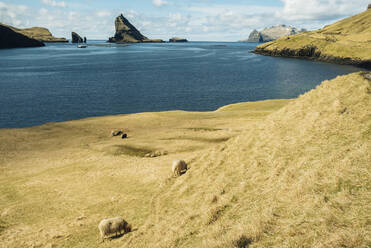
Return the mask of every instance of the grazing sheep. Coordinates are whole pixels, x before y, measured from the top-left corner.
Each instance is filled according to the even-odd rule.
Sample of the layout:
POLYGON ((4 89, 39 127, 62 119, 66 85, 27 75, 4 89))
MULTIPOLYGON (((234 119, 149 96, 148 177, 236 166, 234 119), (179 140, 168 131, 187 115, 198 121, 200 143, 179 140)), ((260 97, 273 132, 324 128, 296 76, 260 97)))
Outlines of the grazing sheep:
POLYGON ((123 133, 123 131, 121 130, 115 130, 111 131, 111 136, 114 136, 112 137, 117 136, 124 134, 123 133))
POLYGON ((175 177, 179 176, 183 174, 187 171, 187 165, 185 161, 183 160, 174 160, 172 166, 172 170, 173 174, 175 177))
POLYGON ((127 233, 131 231, 131 225, 126 222, 123 218, 119 217, 115 217, 113 218, 104 219, 99 223, 98 227, 102 241, 103 243, 105 237, 110 234, 115 234, 116 236, 122 232, 127 233))

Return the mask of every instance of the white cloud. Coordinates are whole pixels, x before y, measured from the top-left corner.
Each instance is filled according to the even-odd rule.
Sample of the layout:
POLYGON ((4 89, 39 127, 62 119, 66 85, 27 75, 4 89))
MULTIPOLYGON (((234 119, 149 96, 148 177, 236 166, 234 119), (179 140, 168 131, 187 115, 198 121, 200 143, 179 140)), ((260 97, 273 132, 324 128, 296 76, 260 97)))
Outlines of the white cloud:
POLYGON ((350 15, 364 10, 369 2, 369 0, 281 0, 284 5, 283 10, 276 12, 276 16, 285 20, 297 20, 295 21, 304 20, 329 20, 350 15))
POLYGON ((44 15, 43 16, 48 14, 48 10, 44 8, 41 8, 39 11, 40 15, 44 15))
POLYGON ((111 12, 104 10, 96 12, 96 15, 99 17, 108 17, 112 15, 111 12))
MULTIPOLYGON (((283 6, 269 6, 227 3, 223 4, 215 4, 210 1, 187 1, 187 3, 173 3, 169 0, 154 0, 153 4, 158 6, 171 5, 173 12, 165 12, 159 11, 150 13, 137 9, 131 10, 126 9, 123 13, 126 18, 146 36, 150 38, 161 38, 166 40, 173 36, 185 37, 191 40, 219 40, 234 41, 247 38, 252 29, 259 29, 278 24, 283 24, 295 26, 299 28, 315 29, 343 18, 365 10, 370 0, 280 0, 283 6)), ((68 8, 44 8, 36 9, 22 5, 4 3, 0 1, 0 22, 21 28, 33 26, 40 26, 48 28, 55 36, 70 38, 72 30, 89 39, 107 39, 115 33, 114 19, 120 13, 113 9, 98 10, 93 8, 89 10, 74 5, 68 1, 68 8)), ((65 3, 60 0, 40 0, 48 3, 47 6, 67 7, 65 3)))
POLYGON ((17 26, 23 26, 27 23, 26 22, 22 20, 29 15, 28 7, 24 5, 17 5, 0 2, 0 22, 5 24, 17 26))
POLYGON ((68 5, 63 1, 47 0, 41 0, 42 3, 49 6, 56 7, 60 7, 64 8, 68 5))
POLYGON ((153 0, 152 2, 154 6, 159 7, 161 7, 169 4, 167 1, 163 0, 153 0))

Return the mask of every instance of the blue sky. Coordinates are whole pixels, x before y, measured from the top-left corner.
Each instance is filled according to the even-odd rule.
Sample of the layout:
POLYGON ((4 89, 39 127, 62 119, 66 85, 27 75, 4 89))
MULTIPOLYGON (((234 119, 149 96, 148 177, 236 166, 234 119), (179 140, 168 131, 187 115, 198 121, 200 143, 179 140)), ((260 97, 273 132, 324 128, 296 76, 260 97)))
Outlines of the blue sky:
POLYGON ((114 18, 122 13, 146 36, 150 38, 160 38, 166 40, 174 36, 184 37, 193 40, 235 41, 247 38, 252 29, 259 29, 278 24, 292 25, 299 28, 316 29, 340 19, 356 14, 366 9, 369 0, 263 0, 259 1, 249 0, 120 0, 79 0, 0 0, 0 22, 22 28, 34 26, 40 26, 48 28, 55 36, 70 38, 71 30, 91 39, 106 39, 114 34, 114 18))

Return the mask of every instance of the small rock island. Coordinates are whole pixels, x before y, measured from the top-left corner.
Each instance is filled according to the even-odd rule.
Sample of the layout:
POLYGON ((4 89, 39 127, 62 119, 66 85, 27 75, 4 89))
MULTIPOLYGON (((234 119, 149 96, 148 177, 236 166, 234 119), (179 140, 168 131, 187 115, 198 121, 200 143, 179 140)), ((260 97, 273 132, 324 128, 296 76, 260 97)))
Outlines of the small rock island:
POLYGON ((160 39, 149 39, 140 33, 140 31, 133 26, 122 14, 116 18, 115 22, 115 26, 116 32, 114 36, 114 37, 109 38, 108 42, 115 43, 136 43, 153 42, 160 43, 164 41, 160 39))
POLYGON ((71 33, 72 41, 71 39, 72 43, 83 43, 84 41, 84 40, 80 35, 75 32, 73 32, 71 33))
POLYGON ((184 38, 174 37, 170 39, 169 38, 169 42, 179 43, 184 42, 188 42, 188 40, 184 38))

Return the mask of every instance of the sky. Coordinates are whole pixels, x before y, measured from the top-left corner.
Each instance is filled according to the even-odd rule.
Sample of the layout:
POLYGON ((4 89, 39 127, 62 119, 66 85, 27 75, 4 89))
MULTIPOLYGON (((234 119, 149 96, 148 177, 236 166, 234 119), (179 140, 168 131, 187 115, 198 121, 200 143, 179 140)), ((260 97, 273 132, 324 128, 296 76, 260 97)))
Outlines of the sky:
POLYGON ((72 30, 89 39, 100 39, 105 40, 114 35, 114 19, 121 13, 148 38, 158 38, 166 40, 176 36, 196 41, 235 41, 248 38, 250 32, 254 29, 261 29, 279 24, 289 25, 310 30, 317 29, 349 16, 365 11, 370 0, 241 0, 78 0, 0 0, 0 22, 6 24, 21 28, 37 26, 46 27, 57 37, 64 37, 70 39, 72 30))

